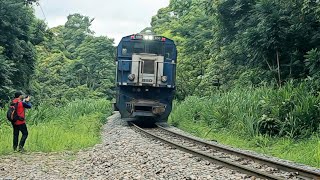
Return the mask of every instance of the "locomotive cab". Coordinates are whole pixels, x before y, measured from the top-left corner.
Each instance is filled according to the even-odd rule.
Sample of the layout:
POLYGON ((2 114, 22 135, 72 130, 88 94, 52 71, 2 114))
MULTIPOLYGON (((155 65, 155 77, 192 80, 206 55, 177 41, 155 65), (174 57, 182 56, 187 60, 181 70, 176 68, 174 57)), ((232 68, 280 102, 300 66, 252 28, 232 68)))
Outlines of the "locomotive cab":
POLYGON ((175 87, 176 53, 176 49, 173 41, 160 36, 155 36, 138 34, 125 37, 122 40, 119 44, 117 51, 117 71, 116 80, 118 89, 117 90, 116 106, 119 110, 122 118, 143 117, 153 117, 158 120, 166 120, 171 111, 175 87))

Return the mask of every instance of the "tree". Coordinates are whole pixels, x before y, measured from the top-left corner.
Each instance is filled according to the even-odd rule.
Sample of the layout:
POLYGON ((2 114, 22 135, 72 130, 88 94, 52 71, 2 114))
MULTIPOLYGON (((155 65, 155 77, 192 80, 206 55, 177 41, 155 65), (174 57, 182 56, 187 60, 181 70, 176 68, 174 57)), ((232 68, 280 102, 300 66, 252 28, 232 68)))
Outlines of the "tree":
POLYGON ((45 41, 37 46, 39 53, 35 77, 32 82, 34 93, 37 97, 50 102, 55 105, 64 103, 75 99, 94 98, 104 98, 113 99, 113 94, 112 88, 114 85, 114 73, 115 69, 114 60, 115 49, 113 46, 113 40, 103 36, 97 37, 93 36, 94 32, 90 28, 92 20, 88 17, 78 14, 68 15, 68 20, 65 25, 56 27, 48 30, 45 34, 45 41))
POLYGON ((154 16, 151 23, 155 31, 156 32, 165 36, 174 39, 178 48, 179 54, 177 72, 178 97, 183 98, 190 94, 202 94, 204 85, 207 83, 203 81, 205 74, 205 68, 208 64, 209 56, 209 47, 208 40, 212 38, 210 30, 213 19, 206 16, 203 10, 205 4, 201 1, 194 0, 192 1, 181 1, 175 0, 170 2, 170 6, 159 10, 158 14, 154 16))
POLYGON ((6 96, 15 89, 24 90, 29 90, 29 83, 34 70, 34 64, 36 60, 36 53, 34 45, 41 42, 42 34, 37 32, 43 31, 45 27, 41 28, 35 28, 41 22, 35 18, 32 8, 28 5, 37 1, 23 0, 0 0, 0 53, 1 65, 0 77, 3 81, 0 82, 0 96, 6 96))
POLYGON ((320 8, 319 1, 311 0, 298 1, 272 0, 237 0, 219 1, 213 0, 203 1, 193 0, 187 1, 171 0, 169 6, 159 10, 157 15, 152 18, 152 26, 156 32, 175 40, 179 50, 178 65, 178 93, 182 98, 188 95, 209 95, 214 88, 210 85, 218 77, 223 84, 225 88, 231 88, 236 85, 249 85, 272 84, 276 82, 280 85, 291 79, 302 80, 310 74, 311 63, 318 60, 305 60, 307 55, 315 54, 311 49, 319 49, 319 33, 320 21, 319 16, 320 8))
MULTIPOLYGON (((78 14, 73 14, 68 16, 68 20, 65 25, 65 28, 63 28, 62 33, 66 50, 73 55, 74 52, 75 52, 77 47, 79 47, 88 35, 93 35, 94 33, 90 28, 91 25, 94 19, 90 19, 89 17, 78 14)), ((74 56, 72 57, 73 60, 74 56)))
POLYGON ((88 36, 85 40, 77 50, 77 56, 79 59, 76 64, 77 76, 80 77, 79 82, 85 82, 88 88, 94 90, 101 88, 102 92, 103 92, 113 86, 114 77, 114 73, 115 67, 113 62, 115 51, 114 47, 112 45, 114 42, 106 37, 98 37, 88 36))

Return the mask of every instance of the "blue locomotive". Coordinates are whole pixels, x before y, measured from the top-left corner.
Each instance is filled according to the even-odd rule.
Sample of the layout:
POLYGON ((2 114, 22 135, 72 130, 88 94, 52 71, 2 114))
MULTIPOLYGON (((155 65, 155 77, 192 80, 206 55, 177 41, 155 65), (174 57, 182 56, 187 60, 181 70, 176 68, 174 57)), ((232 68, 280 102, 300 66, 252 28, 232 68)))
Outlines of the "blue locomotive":
POLYGON ((150 33, 140 33, 138 34, 130 35, 122 38, 117 48, 116 63, 117 64, 116 77, 117 90, 116 91, 116 101, 115 108, 119 110, 122 118, 150 117, 157 121, 166 121, 172 109, 172 101, 173 101, 176 84, 176 74, 177 52, 176 46, 174 42, 166 37, 154 35, 150 33))

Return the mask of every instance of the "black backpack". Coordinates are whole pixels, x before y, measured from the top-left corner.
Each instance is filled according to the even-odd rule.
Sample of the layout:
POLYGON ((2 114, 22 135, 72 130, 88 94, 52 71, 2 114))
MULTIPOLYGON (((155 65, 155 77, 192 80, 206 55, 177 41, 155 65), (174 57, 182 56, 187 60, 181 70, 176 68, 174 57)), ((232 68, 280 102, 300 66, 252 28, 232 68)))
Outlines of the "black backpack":
POLYGON ((19 102, 15 103, 12 103, 9 108, 7 112, 7 118, 10 122, 15 123, 18 119, 19 121, 19 117, 17 113, 17 110, 19 102))

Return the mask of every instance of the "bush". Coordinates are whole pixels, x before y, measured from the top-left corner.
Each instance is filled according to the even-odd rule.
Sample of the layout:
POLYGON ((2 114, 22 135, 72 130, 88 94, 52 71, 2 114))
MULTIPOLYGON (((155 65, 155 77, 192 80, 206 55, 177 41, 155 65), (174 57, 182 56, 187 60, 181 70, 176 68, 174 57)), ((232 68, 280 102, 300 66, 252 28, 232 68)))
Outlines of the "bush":
POLYGON ((306 83, 301 83, 296 86, 291 82, 279 89, 274 89, 266 87, 252 88, 236 88, 228 92, 221 92, 216 94, 209 98, 188 97, 187 99, 176 106, 170 117, 170 121, 178 126, 180 122, 201 123, 205 124, 214 130, 227 130, 248 138, 254 137, 259 135, 276 136, 282 137, 285 136, 292 138, 299 138, 308 137, 319 130, 320 120, 319 104, 320 102, 319 96, 312 93, 306 83))
MULTIPOLYGON (((26 148, 31 151, 41 151, 46 152, 68 150, 77 150, 94 145, 100 141, 100 130, 102 126, 106 121, 106 117, 110 115, 112 111, 112 107, 109 101, 103 100, 76 100, 62 107, 56 107, 46 104, 42 104, 30 110, 27 110, 27 123, 29 131, 29 136, 27 141, 26 148)), ((6 108, 0 111, 0 154, 6 154, 12 151, 11 149, 12 145, 12 128, 10 123, 5 119, 6 108)))

